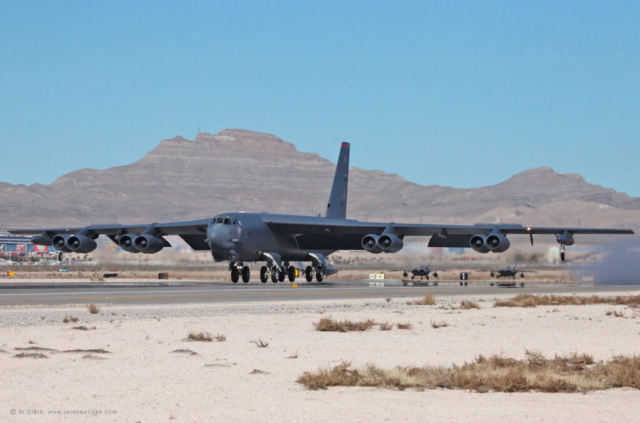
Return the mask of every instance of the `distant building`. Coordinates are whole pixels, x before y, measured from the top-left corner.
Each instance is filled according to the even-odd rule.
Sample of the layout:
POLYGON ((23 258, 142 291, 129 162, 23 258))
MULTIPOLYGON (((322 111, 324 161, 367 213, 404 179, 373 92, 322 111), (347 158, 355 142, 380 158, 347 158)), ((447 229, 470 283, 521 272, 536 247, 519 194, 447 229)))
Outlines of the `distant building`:
POLYGON ((24 255, 33 253, 38 254, 50 254, 56 252, 55 248, 47 246, 35 245, 31 242, 31 238, 19 235, 15 235, 0 232, 0 255, 24 255))

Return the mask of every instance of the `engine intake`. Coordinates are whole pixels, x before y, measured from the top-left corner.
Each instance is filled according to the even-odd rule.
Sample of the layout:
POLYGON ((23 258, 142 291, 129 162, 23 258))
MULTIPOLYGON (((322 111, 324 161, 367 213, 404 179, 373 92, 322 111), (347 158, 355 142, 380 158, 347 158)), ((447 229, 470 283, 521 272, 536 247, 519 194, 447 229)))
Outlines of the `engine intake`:
POLYGON ((395 253, 399 251, 403 248, 403 240, 397 236, 393 234, 382 234, 378 239, 378 244, 382 251, 386 253, 395 253))
POLYGON ((123 250, 128 252, 131 253, 137 253, 141 252, 135 247, 134 242, 137 237, 137 235, 133 234, 126 234, 119 237, 119 245, 123 250))
POLYGON ((474 235, 470 240, 470 247, 475 251, 481 253, 488 253, 490 250, 486 243, 487 236, 486 235, 478 234, 479 235, 474 235))
POLYGON ((84 235, 74 235, 67 239, 66 243, 72 252, 79 253, 88 253, 96 249, 97 245, 96 241, 84 235))
POLYGON ((163 240, 153 236, 145 234, 138 236, 134 241, 134 246, 141 252, 145 254, 152 254, 156 253, 160 251, 164 248, 164 244, 163 240))
POLYGON ((52 246, 58 250, 64 252, 72 252, 72 250, 68 247, 67 242, 68 238, 69 240, 70 235, 66 234, 61 234, 54 236, 52 240, 52 246))
POLYGON ((501 234, 490 234, 486 239, 486 244, 489 249, 495 253, 500 253, 506 251, 510 246, 510 242, 507 237, 501 234))
POLYGON ((371 234, 363 237, 362 241, 362 245, 365 250, 371 253, 376 254, 380 254, 383 250, 378 243, 379 237, 380 236, 371 234))

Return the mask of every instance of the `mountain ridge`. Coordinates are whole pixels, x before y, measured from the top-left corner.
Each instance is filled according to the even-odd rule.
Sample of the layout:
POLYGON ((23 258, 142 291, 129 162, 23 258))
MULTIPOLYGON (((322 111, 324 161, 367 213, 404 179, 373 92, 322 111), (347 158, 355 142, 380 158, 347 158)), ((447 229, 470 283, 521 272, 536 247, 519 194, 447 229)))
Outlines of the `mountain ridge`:
MULTIPOLYGON (((241 129, 226 129, 216 134, 200 133, 191 141, 179 135, 163 141, 141 158, 129 164, 105 169, 79 169, 62 175, 50 184, 16 185, 0 182, 0 227, 68 225, 80 226, 93 223, 133 223, 206 218, 222 212, 237 211, 297 214, 323 214, 330 189, 335 163, 314 153, 297 151, 295 145, 274 135, 241 129)), ((406 180, 401 175, 352 167, 350 173, 348 217, 363 220, 409 221, 423 223, 469 224, 476 222, 521 221, 529 225, 606 226, 631 227, 640 217, 640 198, 589 183, 579 174, 558 174, 550 166, 527 169, 498 184, 476 188, 457 188, 420 184, 406 180)))

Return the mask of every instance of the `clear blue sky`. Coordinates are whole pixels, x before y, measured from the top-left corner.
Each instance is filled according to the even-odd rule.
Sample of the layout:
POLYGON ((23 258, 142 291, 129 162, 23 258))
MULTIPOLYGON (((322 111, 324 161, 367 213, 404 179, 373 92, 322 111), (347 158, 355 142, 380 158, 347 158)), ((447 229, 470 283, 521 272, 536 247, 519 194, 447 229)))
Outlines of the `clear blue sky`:
POLYGON ((179 135, 193 139, 199 126, 213 132, 234 127, 272 133, 295 144, 302 151, 314 152, 336 161, 340 141, 352 142, 352 165, 398 173, 414 183, 469 187, 495 184, 527 168, 550 165, 558 172, 582 173, 588 181, 640 197, 640 2, 548 1, 525 2, 369 1, 210 1, 166 2, 4 1, 0 3, 0 181, 15 183, 50 183, 64 173, 84 167, 103 168, 131 163, 155 147, 160 140, 179 135))

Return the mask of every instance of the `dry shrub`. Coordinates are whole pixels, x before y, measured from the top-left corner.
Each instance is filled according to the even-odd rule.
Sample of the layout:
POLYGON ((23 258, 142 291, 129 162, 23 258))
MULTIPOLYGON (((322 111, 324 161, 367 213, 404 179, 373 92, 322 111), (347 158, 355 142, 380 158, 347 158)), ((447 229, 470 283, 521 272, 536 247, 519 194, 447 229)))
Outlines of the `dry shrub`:
POLYGON ((391 302, 392 300, 392 298, 388 298, 390 297, 386 298, 385 302, 386 301, 387 302, 391 302))
POLYGON ((384 323, 379 324, 379 329, 382 331, 387 331, 391 330, 393 326, 390 324, 386 322, 384 323))
POLYGON ((213 338, 218 342, 222 342, 226 341, 226 336, 222 334, 218 334, 213 338))
POLYGON ((91 314, 95 314, 99 313, 100 309, 99 307, 94 304, 89 304, 87 305, 87 309, 91 314))
POLYGON ((37 359, 44 358, 48 358, 48 356, 44 354, 40 353, 20 353, 13 356, 16 358, 32 358, 37 359))
POLYGON ((435 305, 435 297, 431 294, 426 294, 424 297, 418 300, 412 301, 408 301, 407 304, 410 305, 421 305, 426 306, 431 305, 435 305))
POLYGON ((87 331, 89 330, 96 329, 96 327, 89 328, 83 325, 79 326, 75 326, 71 329, 87 331))
POLYGON ((398 329, 405 330, 411 329, 412 327, 413 326, 409 323, 399 323, 396 325, 398 329))
POLYGON ((109 351, 102 349, 74 349, 70 350, 66 350, 62 352, 67 353, 91 353, 102 354, 106 354, 110 353, 109 351))
POLYGON ((191 331, 188 335, 186 339, 186 340, 191 341, 207 342, 211 342, 213 341, 213 337, 211 333, 209 332, 199 332, 191 331))
POLYGON ((330 318, 323 318, 318 322, 313 324, 317 331, 345 332, 354 331, 365 331, 371 329, 376 323, 371 319, 366 320, 362 321, 352 321, 348 320, 340 321, 334 320, 330 318))
POLYGON ((617 311, 607 311, 604 313, 608 316, 620 317, 624 317, 624 313, 617 311))
POLYGON ((447 322, 443 321, 436 321, 432 320, 431 323, 432 328, 436 329, 442 327, 448 327, 449 325, 447 322))
POLYGON ((466 300, 462 301, 459 307, 461 309, 478 309, 480 308, 478 304, 472 301, 471 301, 466 300))
POLYGON ((479 392, 516 392, 537 391, 553 393, 558 392, 582 392, 620 387, 640 388, 640 356, 625 357, 621 356, 613 358, 607 362, 594 363, 593 357, 585 354, 575 354, 548 358, 539 353, 527 351, 525 360, 494 356, 487 358, 481 355, 471 362, 449 368, 429 366, 423 367, 397 367, 391 370, 381 369, 372 365, 359 370, 350 368, 350 363, 346 362, 332 368, 319 369, 314 372, 306 372, 296 381, 309 389, 325 389, 331 386, 350 386, 377 387, 402 390, 407 388, 422 389, 433 389, 440 388, 469 390, 479 392))
POLYGON ((67 323, 71 322, 75 323, 79 321, 79 318, 72 315, 65 315, 65 316, 63 319, 63 323, 67 323))
POLYGON ((269 345, 270 344, 261 340, 257 340, 259 341, 254 341, 252 342, 260 348, 267 348, 269 345))
POLYGON ((564 305, 584 305, 599 304, 622 305, 633 307, 640 306, 640 295, 632 296, 601 297, 596 295, 588 296, 573 296, 520 294, 511 299, 503 301, 498 301, 493 305, 496 307, 531 307, 553 305, 553 306, 564 305))

